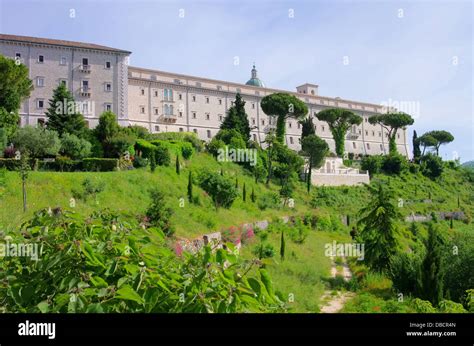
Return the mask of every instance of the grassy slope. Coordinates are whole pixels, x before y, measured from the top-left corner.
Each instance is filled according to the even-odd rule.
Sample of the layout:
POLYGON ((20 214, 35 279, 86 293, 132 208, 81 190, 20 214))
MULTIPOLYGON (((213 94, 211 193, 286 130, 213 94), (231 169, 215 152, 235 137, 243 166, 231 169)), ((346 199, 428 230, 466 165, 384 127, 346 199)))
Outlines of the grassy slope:
POLYGON ((295 209, 268 209, 262 212, 249 198, 253 186, 257 196, 273 191, 278 192, 280 187, 272 185, 268 188, 262 183, 256 185, 253 178, 245 174, 241 167, 232 163, 218 163, 211 156, 202 153, 193 156, 189 161, 185 162, 179 177, 175 171, 174 162, 168 167, 157 167, 155 173, 142 169, 129 171, 96 173, 80 172, 69 173, 47 172, 31 172, 27 185, 28 197, 28 212, 23 214, 22 203, 21 180, 16 172, 6 172, 6 187, 3 196, 0 200, 0 228, 16 228, 36 211, 41 208, 60 206, 69 210, 69 200, 72 196, 71 190, 80 188, 83 180, 88 177, 105 183, 105 190, 98 195, 97 202, 90 200, 86 202, 76 201, 75 211, 86 216, 96 209, 108 207, 113 210, 120 210, 135 214, 144 214, 150 201, 147 191, 154 186, 161 188, 167 194, 169 206, 175 211, 172 222, 176 227, 176 236, 193 237, 211 230, 218 230, 222 228, 247 222, 300 213, 308 210, 304 203, 295 203, 295 209), (219 172, 222 166, 226 176, 238 177, 240 192, 245 181, 248 201, 244 202, 240 196, 230 209, 221 209, 216 213, 211 200, 198 186, 194 185, 194 194, 200 197, 201 206, 189 205, 187 201, 187 186, 189 169, 196 171, 203 168, 219 172), (180 207, 180 196, 185 199, 184 207, 180 207))
MULTIPOLYGON (((168 202, 175 212, 173 219, 178 236, 194 237, 207 231, 257 220, 271 219, 277 216, 300 214, 311 210, 308 203, 309 199, 302 184, 297 187, 295 209, 270 209, 262 211, 250 201, 251 190, 254 186, 257 196, 270 191, 278 192, 279 187, 272 184, 268 190, 264 184, 255 185, 252 177, 247 175, 240 166, 230 163, 220 164, 207 154, 198 154, 186 163, 179 177, 175 174, 174 161, 170 167, 158 167, 155 174, 143 169, 131 171, 102 173, 70 173, 32 172, 28 184, 29 211, 25 214, 21 211, 21 185, 17 172, 6 172, 6 188, 0 202, 0 228, 15 228, 39 208, 60 206, 67 209, 72 188, 78 188, 86 176, 106 183, 105 191, 98 196, 98 206, 93 200, 86 203, 77 201, 76 211, 86 216, 95 209, 104 207, 143 215, 150 201, 146 190, 153 186, 161 187, 168 197, 168 202), (216 213, 210 199, 195 185, 194 192, 200 196, 201 206, 188 205, 187 200, 184 208, 179 208, 179 197, 186 197, 188 169, 195 171, 204 168, 219 172, 222 166, 227 176, 238 176, 240 190, 245 180, 247 187, 247 203, 238 198, 229 210, 221 209, 216 213)), ((324 256, 324 244, 334 241, 349 242, 348 227, 338 227, 340 231, 312 231, 304 244, 295 244, 287 239, 286 260, 282 262, 278 259, 280 234, 271 234, 268 240, 274 247, 277 253, 274 264, 268 265, 276 289, 286 297, 293 294, 295 300, 290 305, 295 312, 314 312, 319 310, 319 299, 325 289, 330 267, 329 258, 324 256)), ((428 214, 432 211, 447 211, 462 210, 472 217, 474 213, 474 186, 462 178, 460 171, 448 170, 440 181, 434 182, 421 175, 407 174, 401 177, 376 176, 378 180, 389 182, 397 191, 398 196, 406 201, 427 199, 430 191, 433 203, 405 203, 400 210, 404 216, 413 213, 428 214), (461 207, 456 206, 459 194, 461 207)), ((330 189, 331 196, 335 197, 336 203, 318 208, 317 213, 339 219, 341 215, 350 215, 352 222, 356 221, 357 212, 366 203, 369 196, 364 187, 338 187, 330 189)), ((371 311, 374 304, 377 308, 379 302, 370 302, 370 309, 363 300, 348 304, 346 311, 371 311)), ((375 287, 380 294, 378 299, 384 300, 390 291, 390 284, 382 278, 383 288, 375 287)), ((472 231, 473 225, 455 221, 455 228, 464 231, 472 231)), ((254 239, 254 243, 244 247, 243 256, 248 258, 252 256, 251 251, 258 241, 254 239)), ((402 226, 403 244, 407 247, 411 241, 402 226)), ((360 291, 358 299, 364 299, 364 292, 360 291)))

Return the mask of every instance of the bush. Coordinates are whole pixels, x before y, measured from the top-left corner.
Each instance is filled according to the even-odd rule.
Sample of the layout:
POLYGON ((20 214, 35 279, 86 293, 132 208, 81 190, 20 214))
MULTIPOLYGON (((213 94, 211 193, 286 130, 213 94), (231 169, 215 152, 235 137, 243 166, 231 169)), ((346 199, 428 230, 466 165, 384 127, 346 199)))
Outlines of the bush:
POLYGON ((389 155, 384 157, 382 165, 382 169, 385 173, 389 174, 398 175, 402 172, 407 169, 408 165, 406 158, 401 155, 397 154, 392 154, 394 155, 389 155))
POLYGON ((215 205, 216 209, 220 208, 218 207, 230 208, 234 201, 239 195, 237 190, 233 181, 219 174, 208 172, 202 172, 199 178, 199 184, 203 190, 207 192, 211 197, 215 205))
POLYGON ((61 144, 58 134, 54 131, 41 128, 37 128, 30 126, 26 126, 17 130, 12 139, 15 148, 22 152, 27 151, 32 158, 55 157, 60 150, 61 144))
POLYGON ((441 175, 443 171, 443 163, 441 158, 435 155, 431 154, 428 154, 421 157, 421 171, 423 175, 431 179, 435 179, 441 175))
POLYGON ((108 158, 87 158, 83 159, 83 169, 86 171, 95 172, 99 172, 114 171, 118 170, 119 165, 119 161, 118 159, 108 158))
POLYGON ((207 144, 207 150, 209 153, 215 157, 217 157, 219 153, 219 149, 220 150, 224 149, 226 145, 224 141, 220 140, 215 137, 207 144))
POLYGON ((10 171, 12 171, 17 170, 20 166, 21 162, 22 161, 11 158, 0 158, 0 169, 2 169, 4 168, 10 171))
POLYGON ((259 257, 259 259, 270 258, 274 257, 275 255, 275 250, 273 246, 271 244, 267 243, 261 243, 256 246, 252 251, 253 254, 259 257))
POLYGON ((157 146, 155 150, 155 156, 156 164, 162 166, 169 166, 171 161, 169 150, 169 149, 163 146, 157 146))
POLYGON ((86 201, 92 196, 95 201, 96 199, 98 194, 102 192, 105 188, 105 183, 101 181, 93 180, 90 178, 85 178, 81 184, 82 190, 76 189, 72 189, 72 193, 74 198, 79 199, 86 201))
POLYGON ((69 157, 73 159, 81 159, 90 156, 91 152, 91 147, 92 147, 91 143, 86 140, 79 138, 76 136, 71 134, 65 133, 61 138, 61 145, 60 152, 65 156, 69 157))
POLYGON ((152 226, 157 227, 162 230, 165 235, 170 236, 174 233, 174 229, 171 224, 170 219, 173 214, 173 210, 166 205, 165 200, 165 195, 159 190, 155 188, 149 191, 150 196, 152 201, 146 212, 146 215, 149 221, 152 226))
MULTIPOLYGON (((47 210, 41 210, 19 230, 8 233, 16 244, 35 244, 42 250, 39 262, 26 257, 7 256, 0 261, 0 298, 3 312, 16 313, 173 313, 185 312, 190 313, 285 312, 284 305, 273 292, 271 279, 258 262, 244 261, 222 249, 212 251, 208 245, 191 256, 180 256, 184 250, 177 244, 172 247, 168 244, 162 232, 155 228, 142 229, 132 217, 124 221, 121 216, 110 212, 97 212, 85 219, 74 214, 57 212, 50 216, 47 210), (198 291, 205 292, 200 299, 195 299, 198 291), (223 276, 224 263, 230 263, 223 276), (226 299, 221 299, 226 291, 226 299), (182 291, 183 295, 175 294, 182 291)), ((235 248, 229 244, 230 252, 235 248)))
POLYGON ((135 148, 138 153, 138 155, 140 155, 145 158, 148 158, 149 160, 151 152, 156 148, 154 145, 147 141, 142 139, 138 139, 135 144, 135 148))
POLYGON ((125 154, 135 142, 135 138, 128 134, 120 132, 114 136, 107 142, 105 144, 104 148, 105 156, 109 157, 118 158, 125 154))
POLYGON ((376 155, 374 156, 367 156, 362 159, 361 164, 361 169, 364 170, 368 171, 371 177, 375 175, 376 174, 380 173, 382 166, 383 158, 384 157, 380 155, 376 155))
POLYGON ((137 156, 134 158, 133 165, 135 168, 143 168, 148 166, 148 159, 138 156, 137 156))
POLYGON ((187 142, 183 143, 181 143, 181 153, 184 159, 186 160, 190 159, 193 154, 194 150, 192 144, 187 142))
POLYGON ((264 194, 259 197, 257 201, 257 205, 260 210, 273 209, 278 209, 280 206, 280 198, 278 194, 276 193, 270 192, 264 194))

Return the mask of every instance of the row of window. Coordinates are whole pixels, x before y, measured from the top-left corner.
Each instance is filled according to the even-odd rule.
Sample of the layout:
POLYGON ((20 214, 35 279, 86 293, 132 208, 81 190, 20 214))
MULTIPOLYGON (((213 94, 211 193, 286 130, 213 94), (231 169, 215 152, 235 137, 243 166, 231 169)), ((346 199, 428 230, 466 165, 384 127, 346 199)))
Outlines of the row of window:
MULTIPOLYGON (((90 91, 90 89, 89 80, 85 79, 84 78, 81 82, 81 91, 84 92, 90 91)), ((36 86, 39 87, 44 87, 45 85, 45 77, 39 77, 36 77, 36 86)), ((104 82, 104 91, 107 92, 112 92, 112 82, 104 82)), ((60 79, 58 85, 61 84, 65 85, 67 87, 68 83, 68 79, 60 79)))
MULTIPOLYGON (((60 65, 66 65, 68 61, 67 57, 65 56, 61 56, 59 61, 60 65)), ((36 61, 36 62, 41 64, 45 62, 45 56, 43 55, 38 55, 36 61)), ((111 69, 112 65, 111 61, 105 61, 104 64, 104 68, 107 69, 111 69)), ((87 58, 82 58, 82 66, 89 66, 89 59, 87 58)), ((20 55, 22 54, 17 52, 16 54, 15 52, 15 60, 21 60, 22 56, 20 55)))
MULTIPOLYGON (((87 102, 83 102, 80 107, 82 112, 82 114, 89 114, 91 109, 89 107, 89 103, 87 102)), ((40 99, 36 99, 36 108, 40 110, 43 110, 45 107, 45 101, 46 100, 38 98, 40 99)), ((103 106, 104 111, 112 111, 112 103, 104 103, 103 106)))

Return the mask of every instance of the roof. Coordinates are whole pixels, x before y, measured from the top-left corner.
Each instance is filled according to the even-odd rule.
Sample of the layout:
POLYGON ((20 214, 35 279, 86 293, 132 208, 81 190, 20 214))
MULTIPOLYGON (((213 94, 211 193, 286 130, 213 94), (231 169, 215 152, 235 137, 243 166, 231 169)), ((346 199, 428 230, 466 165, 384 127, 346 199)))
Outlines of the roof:
POLYGON ((0 41, 12 41, 28 43, 44 44, 48 45, 69 47, 78 48, 107 51, 128 54, 132 53, 129 51, 118 49, 96 44, 91 43, 87 43, 72 41, 53 39, 34 37, 14 35, 4 34, 0 34, 0 41))
MULTIPOLYGON (((183 74, 170 72, 154 69, 146 68, 135 66, 128 66, 128 71, 141 73, 141 72, 160 74, 165 75, 169 77, 176 78, 190 79, 203 81, 220 84, 225 84, 229 86, 238 87, 245 87, 254 88, 255 91, 258 91, 257 87, 250 85, 221 80, 213 79, 209 78, 183 74)), ((337 99, 332 97, 317 95, 303 94, 286 90, 264 87, 266 92, 282 92, 301 97, 315 99, 320 99, 330 101, 341 101, 353 104, 364 106, 369 106, 375 108, 381 108, 381 105, 367 102, 351 100, 347 99, 337 99)), ((144 79, 140 77, 131 77, 129 74, 129 79, 144 79)))
POLYGON ((252 78, 246 82, 246 85, 248 85, 260 87, 265 87, 265 84, 258 78, 252 78))

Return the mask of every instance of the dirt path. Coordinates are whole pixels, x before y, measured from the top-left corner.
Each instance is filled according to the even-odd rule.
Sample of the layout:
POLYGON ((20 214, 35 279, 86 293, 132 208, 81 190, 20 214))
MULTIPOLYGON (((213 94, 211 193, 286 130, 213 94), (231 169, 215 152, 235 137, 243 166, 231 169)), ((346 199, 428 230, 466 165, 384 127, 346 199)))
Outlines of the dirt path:
MULTIPOLYGON (((323 305, 320 310, 321 313, 335 313, 339 312, 347 301, 355 296, 355 293, 351 292, 345 292, 334 290, 326 290, 321 298, 321 301, 323 305)), ((349 268, 345 259, 342 265, 342 272, 338 273, 338 270, 336 264, 332 258, 331 261, 331 277, 335 278, 338 274, 343 276, 344 281, 348 282, 352 277, 352 273, 349 268)))

